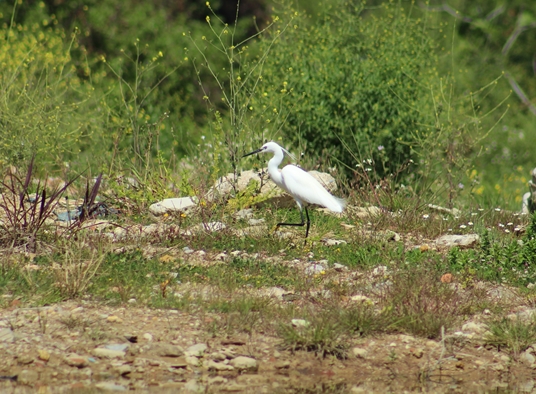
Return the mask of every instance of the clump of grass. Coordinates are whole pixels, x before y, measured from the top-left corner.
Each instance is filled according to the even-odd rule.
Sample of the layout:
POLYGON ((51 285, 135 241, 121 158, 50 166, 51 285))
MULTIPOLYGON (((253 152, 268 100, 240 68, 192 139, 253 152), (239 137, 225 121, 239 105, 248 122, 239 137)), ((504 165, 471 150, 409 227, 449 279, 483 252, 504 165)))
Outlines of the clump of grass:
POLYGON ((348 335, 343 325, 339 323, 339 319, 340 309, 335 308, 330 310, 324 310, 318 313, 311 313, 306 317, 304 325, 295 326, 291 323, 281 323, 278 330, 278 334, 282 339, 281 348, 287 350, 294 351, 301 350, 313 352, 322 357, 332 355, 338 358, 346 358, 348 346, 348 335))
POLYGON ((485 337, 485 342, 490 345, 495 346, 499 350, 504 347, 512 351, 516 356, 525 350, 530 346, 536 342, 536 319, 532 318, 528 320, 524 320, 520 318, 513 319, 503 318, 502 319, 493 321, 488 324, 489 330, 489 334, 485 337))
POLYGON ((214 337, 223 333, 229 335, 235 332, 244 332, 250 334, 255 330, 259 330, 263 321, 269 314, 271 310, 271 302, 268 298, 244 294, 237 296, 231 294, 225 298, 219 296, 210 300, 204 305, 204 309, 210 312, 220 313, 221 314, 218 318, 214 318, 208 328, 214 337))
POLYGON ((364 337, 375 333, 383 331, 386 325, 386 319, 375 311, 373 305, 365 303, 358 305, 353 305, 342 310, 339 320, 340 323, 345 330, 353 335, 356 335, 364 337))
POLYGON ((62 324, 69 330, 77 329, 77 328, 85 330, 88 326, 89 328, 89 323, 86 319, 81 316, 72 315, 68 315, 59 319, 60 323, 62 324))
POLYGON ((391 283, 383 285, 378 295, 382 309, 382 314, 389 322, 389 330, 405 331, 415 335, 431 338, 435 338, 439 336, 442 327, 448 329, 458 322, 470 309, 471 299, 470 294, 463 292, 450 284, 441 282, 436 272, 423 268, 414 268, 394 273, 391 278, 391 283))
POLYGON ((51 269, 55 279, 55 283, 63 298, 74 298, 83 295, 92 283, 92 280, 99 271, 100 267, 106 256, 104 252, 98 248, 89 250, 72 245, 67 245, 60 262, 52 264, 51 269))

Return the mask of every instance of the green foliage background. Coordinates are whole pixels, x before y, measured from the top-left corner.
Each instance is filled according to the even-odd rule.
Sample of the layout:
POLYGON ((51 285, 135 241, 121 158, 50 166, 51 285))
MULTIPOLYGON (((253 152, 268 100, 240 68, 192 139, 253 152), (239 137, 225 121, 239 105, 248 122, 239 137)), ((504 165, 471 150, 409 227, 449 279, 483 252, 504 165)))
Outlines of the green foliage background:
POLYGON ((337 165, 351 183, 359 179, 359 172, 367 166, 377 181, 414 162, 396 181, 411 184, 452 203, 454 197, 464 197, 469 204, 493 204, 517 208, 534 162, 534 134, 536 83, 534 62, 536 5, 521 1, 430 1, 425 4, 371 1, 364 3, 338 0, 299 2, 289 7, 274 1, 241 1, 237 20, 235 3, 218 1, 207 4, 198 2, 74 1, 67 2, 18 0, 0 3, 0 165, 22 165, 33 153, 48 173, 87 169, 111 173, 129 168, 138 173, 152 164, 179 171, 181 159, 210 165, 206 173, 213 177, 243 165, 237 160, 241 153, 267 139, 281 140, 286 147, 304 154, 306 167, 337 165))

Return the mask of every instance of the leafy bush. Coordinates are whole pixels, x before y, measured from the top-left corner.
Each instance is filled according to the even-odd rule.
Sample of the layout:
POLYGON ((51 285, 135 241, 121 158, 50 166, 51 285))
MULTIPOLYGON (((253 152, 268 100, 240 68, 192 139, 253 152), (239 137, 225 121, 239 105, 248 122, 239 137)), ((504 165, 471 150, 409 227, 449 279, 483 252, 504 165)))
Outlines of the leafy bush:
MULTIPOLYGON (((251 106, 274 136, 281 130, 292 141, 331 161, 344 166, 348 175, 365 159, 372 159, 380 175, 389 174, 415 155, 411 144, 415 136, 428 130, 434 110, 427 87, 436 75, 435 44, 424 20, 411 17, 399 7, 386 3, 382 5, 382 12, 367 13, 361 3, 357 6, 338 1, 325 6, 323 14, 314 25, 308 24, 305 17, 298 17, 293 27, 288 29, 272 48, 263 70, 259 96, 251 106)), ((296 15, 286 10, 283 19, 296 15)))
POLYGON ((3 48, 0 52, 0 94, 1 98, 0 107, 0 165, 13 164, 17 165, 27 160, 35 153, 37 162, 59 164, 65 159, 74 157, 80 153, 81 141, 91 131, 90 126, 96 117, 83 117, 83 109, 91 99, 91 87, 77 75, 77 71, 71 62, 70 47, 74 42, 74 35, 69 43, 64 32, 51 29, 43 30, 38 25, 26 26, 17 25, 0 29, 0 44, 3 48))

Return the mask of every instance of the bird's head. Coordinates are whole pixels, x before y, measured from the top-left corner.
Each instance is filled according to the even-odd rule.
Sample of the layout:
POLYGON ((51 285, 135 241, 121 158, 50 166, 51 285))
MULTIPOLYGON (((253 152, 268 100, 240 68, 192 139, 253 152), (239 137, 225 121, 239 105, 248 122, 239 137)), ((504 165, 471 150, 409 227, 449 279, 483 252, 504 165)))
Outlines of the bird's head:
POLYGON ((243 157, 249 156, 258 153, 271 153, 276 154, 280 152, 285 153, 294 160, 295 160, 294 156, 289 152, 285 149, 280 146, 276 143, 272 141, 266 143, 260 148, 256 150, 244 155, 243 157))

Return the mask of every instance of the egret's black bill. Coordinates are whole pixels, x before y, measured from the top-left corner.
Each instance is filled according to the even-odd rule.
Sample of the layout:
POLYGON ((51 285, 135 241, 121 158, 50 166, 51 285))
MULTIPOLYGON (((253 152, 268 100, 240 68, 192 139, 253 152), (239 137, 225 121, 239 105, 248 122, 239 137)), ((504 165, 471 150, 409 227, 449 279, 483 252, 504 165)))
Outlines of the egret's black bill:
POLYGON ((262 151, 262 147, 261 149, 258 149, 242 156, 242 158, 245 157, 258 153, 262 151))

